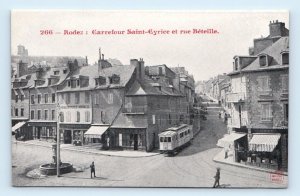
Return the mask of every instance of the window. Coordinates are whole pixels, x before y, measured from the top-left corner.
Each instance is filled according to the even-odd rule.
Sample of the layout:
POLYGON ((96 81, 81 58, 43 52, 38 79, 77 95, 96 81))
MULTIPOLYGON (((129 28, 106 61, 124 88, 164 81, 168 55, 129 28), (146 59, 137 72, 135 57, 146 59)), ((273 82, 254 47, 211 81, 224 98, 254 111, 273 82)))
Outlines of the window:
POLYGON ((77 92, 75 94, 75 103, 78 104, 80 103, 80 94, 81 93, 77 92))
POLYGON ((152 124, 156 124, 156 123, 155 120, 156 122, 155 115, 152 115, 152 124))
POLYGON ((289 89, 288 84, 288 75, 284 75, 282 76, 281 76, 282 90, 284 91, 288 91, 288 87, 289 89))
POLYGON ((23 116, 24 116, 24 108, 21 108, 21 110, 20 115, 23 116))
POLYGON ((270 104, 262 104, 262 109, 261 120, 264 121, 271 121, 272 119, 272 105, 270 104))
POLYGON ((85 122, 90 122, 90 112, 89 111, 85 111, 85 122))
POLYGON ((171 120, 171 114, 168 115, 168 121, 170 125, 172 121, 171 120))
POLYGON ((25 96, 23 95, 20 96, 22 102, 23 101, 24 101, 25 96))
POLYGON ((122 146, 122 133, 119 133, 119 146, 122 146))
POLYGON ((95 105, 99 105, 99 96, 100 95, 96 94, 94 96, 94 101, 95 105))
POLYGON ((164 140, 164 138, 162 137, 160 137, 160 142, 163 142, 164 140))
POLYGON ((60 122, 64 122, 64 113, 62 112, 60 112, 59 115, 60 122))
POLYGON ((41 102, 41 94, 38 94, 38 104, 42 103, 41 102))
POLYGON ((70 104, 70 94, 72 93, 66 93, 66 103, 69 104, 70 104))
POLYGON ((258 91, 270 91, 270 78, 266 76, 267 77, 260 77, 257 79, 258 83, 258 91))
POLYGON ((15 116, 18 116, 18 108, 15 108, 15 116))
POLYGON ((63 72, 65 75, 67 73, 67 69, 64 69, 63 72))
POLYGON ((80 80, 77 80, 77 86, 80 86, 80 80))
POLYGON ((114 94, 110 93, 108 95, 108 103, 111 104, 113 103, 113 95, 114 94))
POLYGON ((283 104, 284 110, 284 120, 287 121, 288 121, 288 104, 283 104))
POLYGON ((67 83, 68 87, 72 86, 71 85, 71 81, 69 79, 67 83))
POLYGON ((44 94, 44 97, 45 103, 48 103, 48 94, 44 94))
POLYGON ((55 103, 55 97, 56 99, 55 93, 52 93, 52 103, 55 103))
POLYGON ((265 56, 259 56, 259 62, 260 66, 266 66, 267 64, 267 56, 263 55, 265 56))
POLYGON ((101 116, 101 122, 105 124, 105 119, 104 121, 105 117, 105 112, 103 111, 102 110, 100 114, 101 116))
POLYGON ((69 111, 67 111, 66 116, 66 122, 71 122, 71 112, 69 111))
POLYGON ((35 99, 34 95, 31 95, 31 104, 34 104, 35 103, 35 99))
POLYGON ((15 101, 17 104, 19 97, 17 94, 15 97, 15 101))
POLYGON ((76 122, 80 122, 80 113, 81 112, 77 111, 77 114, 76 117, 77 115, 76 122))
POLYGON ((58 75, 59 73, 59 71, 54 71, 54 75, 58 75))
POLYGON ((33 119, 34 119, 34 110, 31 110, 30 118, 33 119))
POLYGON ((234 70, 237 71, 238 71, 238 58, 235 58, 234 65, 234 70))
POLYGON ((37 119, 40 120, 41 118, 41 110, 38 110, 38 112, 37 116, 38 114, 37 119))
POLYGON ((171 137, 167 137, 167 142, 171 142, 171 137))
POLYGON ((289 53, 282 53, 282 65, 288 65, 289 63, 289 53))
POLYGON ((99 84, 98 80, 100 79, 95 79, 95 85, 98 86, 99 84))
POLYGON ((48 120, 48 110, 44 110, 44 119, 47 120, 48 120))
POLYGON ((90 92, 86 92, 84 93, 85 95, 85 103, 90 103, 90 92))
POLYGON ((51 119, 54 120, 55 120, 55 110, 51 110, 51 119))

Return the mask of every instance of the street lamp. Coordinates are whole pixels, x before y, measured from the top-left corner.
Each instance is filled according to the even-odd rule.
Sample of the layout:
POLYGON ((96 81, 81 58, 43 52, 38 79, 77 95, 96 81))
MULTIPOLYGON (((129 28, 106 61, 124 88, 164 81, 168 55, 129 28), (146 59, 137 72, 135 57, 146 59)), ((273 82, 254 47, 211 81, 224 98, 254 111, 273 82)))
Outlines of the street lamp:
POLYGON ((61 115, 59 111, 59 104, 56 106, 58 106, 57 109, 58 113, 57 118, 57 149, 56 147, 57 153, 56 161, 57 173, 57 177, 60 177, 60 128, 59 130, 60 115, 61 115))

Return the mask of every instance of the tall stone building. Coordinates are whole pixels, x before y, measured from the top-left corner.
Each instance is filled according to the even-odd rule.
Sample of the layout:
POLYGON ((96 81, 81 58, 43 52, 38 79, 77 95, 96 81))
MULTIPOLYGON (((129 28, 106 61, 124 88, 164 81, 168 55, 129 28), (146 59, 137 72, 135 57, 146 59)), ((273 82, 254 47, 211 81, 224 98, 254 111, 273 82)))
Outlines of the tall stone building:
MULTIPOLYGON (((228 126, 231 130, 231 134, 225 140, 231 140, 236 161, 267 168, 287 170, 288 144, 288 83, 289 61, 289 42, 288 29, 285 28, 285 23, 274 21, 269 24, 270 35, 264 38, 254 39, 254 47, 249 50, 249 56, 234 56, 233 71, 228 74, 231 78, 231 91, 227 95, 227 103, 231 103, 230 116, 228 122, 228 126)), ((225 139, 220 139, 219 144, 225 139)))

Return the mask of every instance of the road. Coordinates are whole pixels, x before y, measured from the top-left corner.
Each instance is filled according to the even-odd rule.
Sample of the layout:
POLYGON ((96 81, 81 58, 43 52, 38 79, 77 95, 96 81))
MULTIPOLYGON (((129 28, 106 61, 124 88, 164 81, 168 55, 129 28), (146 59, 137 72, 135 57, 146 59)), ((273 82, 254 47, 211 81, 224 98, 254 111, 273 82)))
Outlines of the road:
POLYGON ((156 156, 137 158, 112 157, 108 156, 89 154, 78 152, 62 150, 61 155, 63 162, 70 162, 74 164, 72 165, 87 168, 82 172, 65 174, 61 177, 51 176, 39 179, 35 179, 26 177, 26 173, 44 163, 51 162, 51 158, 52 154, 51 149, 39 146, 25 145, 21 143, 13 143, 12 148, 12 161, 13 165, 12 169, 13 185, 18 186, 88 186, 111 187, 111 186, 124 187, 212 187, 217 166, 221 168, 221 177, 220 182, 223 187, 283 187, 287 184, 281 184, 271 182, 270 177, 268 173, 223 164, 215 163, 212 158, 222 149, 216 147, 217 140, 223 136, 226 131, 226 127, 223 122, 219 119, 215 110, 209 108, 207 121, 201 122, 201 131, 194 139, 191 145, 173 157, 167 157, 161 154, 156 156), (89 165, 91 161, 95 161, 96 167, 96 178, 90 179, 89 165))

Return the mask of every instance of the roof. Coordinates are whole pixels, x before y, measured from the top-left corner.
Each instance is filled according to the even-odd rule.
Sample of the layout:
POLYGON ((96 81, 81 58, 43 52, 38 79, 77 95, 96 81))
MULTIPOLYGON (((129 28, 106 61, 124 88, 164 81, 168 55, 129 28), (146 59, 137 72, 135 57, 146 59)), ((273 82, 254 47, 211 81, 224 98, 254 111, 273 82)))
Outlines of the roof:
POLYGON ((113 123, 111 127, 112 128, 147 128, 148 126, 147 120, 147 116, 145 115, 128 115, 123 113, 119 113, 119 114, 116 118, 116 119, 113 123))
POLYGON ((259 53, 254 61, 240 71, 235 71, 228 74, 231 75, 237 74, 241 72, 242 72, 263 71, 268 70, 286 69, 290 66, 286 65, 282 65, 281 62, 281 52, 285 52, 289 51, 289 37, 281 37, 280 39, 259 53), (259 58, 257 57, 261 55, 267 55, 271 57, 271 62, 269 62, 269 65, 265 67, 261 67, 259 63, 259 58))
POLYGON ((174 88, 171 88, 168 84, 158 83, 149 78, 145 75, 145 79, 143 81, 139 81, 137 80, 133 83, 131 87, 126 94, 128 96, 149 95, 163 95, 178 96, 182 96, 182 94, 174 88))

